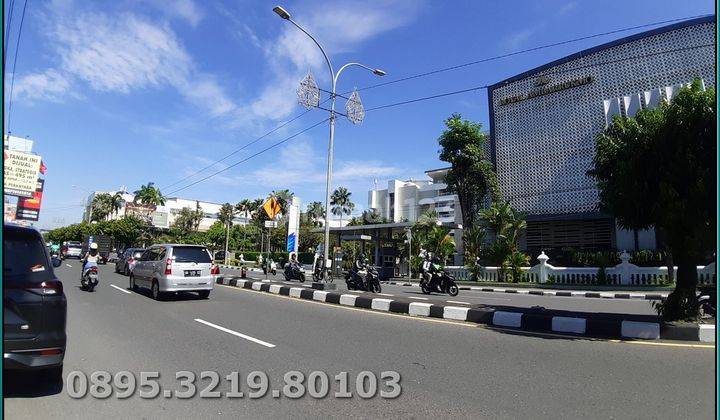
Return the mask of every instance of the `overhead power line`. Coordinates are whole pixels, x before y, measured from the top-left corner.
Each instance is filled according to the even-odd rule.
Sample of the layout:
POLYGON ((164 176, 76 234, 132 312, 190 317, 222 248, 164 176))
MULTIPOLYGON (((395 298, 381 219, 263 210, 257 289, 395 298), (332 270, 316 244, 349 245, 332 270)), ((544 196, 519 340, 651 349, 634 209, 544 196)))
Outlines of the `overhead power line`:
MULTIPOLYGON (((367 90, 411 80, 437 74, 455 70, 483 63, 497 60, 527 53, 555 47, 586 40, 644 28, 704 17, 711 16, 706 14, 688 17, 678 18, 622 28, 610 31, 575 38, 534 47, 485 58, 448 67, 433 70, 426 72, 408 76, 359 88, 358 91, 367 90)), ((353 91, 347 91, 342 94, 348 94, 353 91)))
MULTIPOLYGON (((7 69, 6 68, 6 60, 7 52, 9 44, 9 36, 11 31, 13 14, 14 14, 14 0, 10 0, 8 10, 7 23, 6 21, 5 39, 3 53, 3 70, 7 69)), ((4 76, 5 71, 3 71, 4 76)))
MULTIPOLYGON (((702 48, 714 47, 714 44, 702 44, 700 45, 692 46, 660 51, 610 60, 558 70, 543 73, 544 75, 561 74, 604 65, 645 58, 653 56, 677 52, 702 48)), ((367 112, 406 105, 419 102, 475 91, 488 88, 489 84, 478 85, 478 86, 411 99, 372 107, 365 110, 367 112)), ((307 131, 329 120, 329 117, 309 127, 306 128, 248 157, 210 175, 169 193, 174 194, 202 182, 245 162, 273 148, 278 146, 307 131)))
POLYGON ((14 82, 14 80, 16 73, 16 64, 18 55, 25 14, 26 10, 27 4, 29 0, 25 0, 21 17, 20 25, 19 26, 14 54, 12 73, 10 86, 10 90, 8 102, 7 131, 10 132, 11 117, 14 82))
POLYGON ((194 172, 175 182, 164 187, 166 189, 181 183, 186 180, 193 177, 198 174, 223 161, 254 144, 273 133, 293 122, 308 113, 312 109, 308 109, 297 115, 291 119, 283 123, 257 138, 234 150, 230 153, 206 166, 199 170, 194 172))
MULTIPOLYGON (((698 15, 694 16, 672 19, 628 27, 552 43, 504 54, 444 68, 438 69, 385 82, 364 87, 356 90, 366 90, 441 73, 458 69, 478 64, 554 47, 585 40, 649 27, 702 17, 710 15, 698 15)), ((170 188, 191 178, 234 155, 303 116, 311 110, 306 110, 279 126, 206 166, 163 188, 170 188)), ((366 109, 366 111, 382 109, 416 102, 464 93, 480 89, 487 86, 481 86, 422 98, 366 109)), ((347 96, 351 91, 336 94, 336 96, 349 100, 347 96)), ((320 87, 320 91, 331 94, 333 93, 320 87)), ((328 98, 321 103, 328 102, 328 98)))
MULTIPOLYGON (((702 48, 714 47, 714 44, 702 44, 697 46, 684 47, 628 57, 611 60, 564 69, 557 70, 544 73, 542 75, 551 75, 572 72, 588 68, 617 63, 631 60, 635 60, 649 57, 677 52, 702 48)), ((368 112, 424 101, 475 91, 488 88, 491 85, 485 84, 464 89, 448 92, 391 103, 364 109, 368 112)))
POLYGON ((328 121, 330 118, 326 118, 292 135, 261 150, 250 156, 211 174, 185 186, 172 191, 167 195, 171 195, 202 182, 215 176, 247 161, 280 145, 285 143, 298 136, 328 121))

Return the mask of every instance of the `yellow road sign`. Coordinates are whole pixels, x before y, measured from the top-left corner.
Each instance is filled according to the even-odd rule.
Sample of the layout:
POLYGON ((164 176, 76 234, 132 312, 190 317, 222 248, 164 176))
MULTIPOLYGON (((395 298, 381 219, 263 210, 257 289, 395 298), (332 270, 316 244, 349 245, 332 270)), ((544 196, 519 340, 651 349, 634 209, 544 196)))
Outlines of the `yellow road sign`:
POLYGON ((280 205, 275 197, 271 197, 263 204, 263 208, 270 219, 273 219, 280 213, 281 209, 280 205))

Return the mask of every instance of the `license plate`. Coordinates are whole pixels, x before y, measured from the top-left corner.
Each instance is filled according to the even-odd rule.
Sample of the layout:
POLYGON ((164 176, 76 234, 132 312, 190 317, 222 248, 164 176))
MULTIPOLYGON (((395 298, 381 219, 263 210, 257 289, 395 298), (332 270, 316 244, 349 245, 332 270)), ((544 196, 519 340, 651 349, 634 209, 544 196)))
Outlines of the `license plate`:
POLYGON ((185 270, 184 272, 184 276, 187 277, 199 277, 200 275, 200 270, 185 270))

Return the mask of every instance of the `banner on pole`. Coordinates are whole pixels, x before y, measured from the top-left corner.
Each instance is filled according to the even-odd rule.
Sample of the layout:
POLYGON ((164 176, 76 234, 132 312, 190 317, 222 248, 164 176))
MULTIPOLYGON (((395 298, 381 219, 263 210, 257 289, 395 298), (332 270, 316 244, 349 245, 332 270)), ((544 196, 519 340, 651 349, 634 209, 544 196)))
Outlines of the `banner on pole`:
POLYGON ((299 244, 299 232, 300 210, 300 199, 296 197, 293 197, 291 204, 288 210, 288 229, 287 244, 286 248, 288 253, 297 253, 299 244))

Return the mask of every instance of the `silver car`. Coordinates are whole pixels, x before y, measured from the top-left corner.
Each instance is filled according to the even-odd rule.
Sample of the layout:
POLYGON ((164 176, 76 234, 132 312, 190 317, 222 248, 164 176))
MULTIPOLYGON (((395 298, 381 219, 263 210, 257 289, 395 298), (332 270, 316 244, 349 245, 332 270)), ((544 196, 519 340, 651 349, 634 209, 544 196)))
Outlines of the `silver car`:
POLYGON ((131 289, 136 290, 140 287, 150 288, 153 299, 160 300, 165 293, 187 291, 197 292, 200 298, 206 299, 213 290, 215 275, 219 274, 219 267, 212 263, 211 256, 206 247, 198 245, 174 244, 158 244, 148 248, 136 262, 130 274, 129 284, 131 289))

